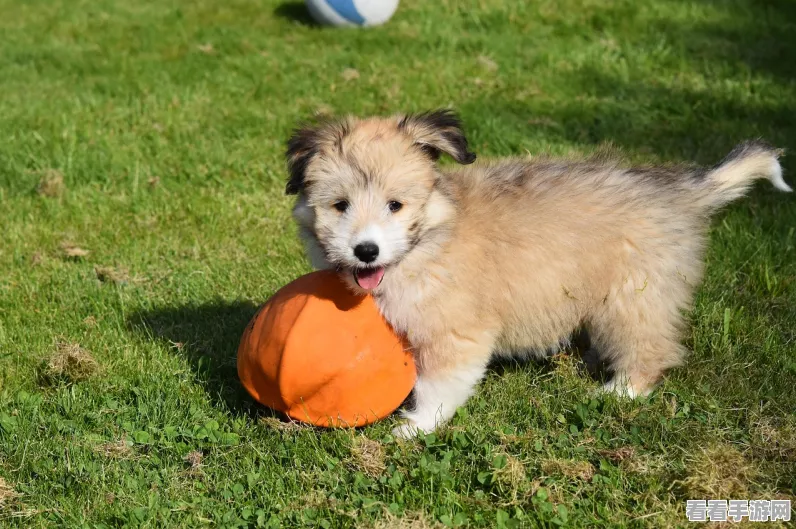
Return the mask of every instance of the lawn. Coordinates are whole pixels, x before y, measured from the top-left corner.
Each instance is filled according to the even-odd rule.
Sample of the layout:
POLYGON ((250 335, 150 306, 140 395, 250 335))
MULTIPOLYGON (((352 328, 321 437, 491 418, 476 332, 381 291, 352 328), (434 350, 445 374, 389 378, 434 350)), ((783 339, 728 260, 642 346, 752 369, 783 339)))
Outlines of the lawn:
MULTIPOLYGON (((415 442, 398 442, 390 436, 395 417, 359 431, 323 431, 281 422, 246 396, 236 379, 235 354, 240 334, 258 306, 282 285, 309 270, 284 195, 283 145, 296 121, 318 113, 379 114, 451 106, 462 114, 474 151, 481 157, 541 153, 587 153, 610 141, 635 161, 715 163, 740 140, 757 137, 796 151, 796 4, 789 0, 537 0, 404 1, 390 24, 374 30, 340 30, 314 27, 298 1, 0 0, 0 526, 18 527, 363 527, 372 528, 487 527, 684 527, 686 499, 796 499, 796 200, 765 183, 713 219, 707 271, 685 340, 693 355, 648 400, 626 401, 592 396, 597 383, 582 373, 574 353, 540 364, 496 366, 449 427, 415 442)), ((786 180, 795 183, 796 161, 785 156, 786 180)))

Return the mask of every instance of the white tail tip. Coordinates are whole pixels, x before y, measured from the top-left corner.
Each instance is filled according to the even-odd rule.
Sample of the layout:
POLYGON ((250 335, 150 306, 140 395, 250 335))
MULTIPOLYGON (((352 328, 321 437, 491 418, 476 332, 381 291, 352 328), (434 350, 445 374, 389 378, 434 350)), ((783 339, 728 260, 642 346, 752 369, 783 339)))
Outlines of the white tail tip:
POLYGON ((792 192, 792 188, 784 181, 782 174, 782 169, 780 163, 777 161, 773 161, 772 164, 769 175, 769 179, 773 186, 778 189, 784 192, 792 192))

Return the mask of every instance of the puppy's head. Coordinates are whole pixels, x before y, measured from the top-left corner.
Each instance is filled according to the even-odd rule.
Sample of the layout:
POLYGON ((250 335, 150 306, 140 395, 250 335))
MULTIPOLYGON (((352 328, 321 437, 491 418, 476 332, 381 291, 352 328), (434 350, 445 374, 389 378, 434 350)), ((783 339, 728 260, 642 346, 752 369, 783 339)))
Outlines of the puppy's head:
POLYGON ((288 142, 287 157, 289 177, 285 192, 299 195, 293 214, 316 253, 314 261, 339 269, 355 288, 371 291, 379 287, 384 276, 412 250, 429 230, 445 222, 451 211, 450 202, 440 190, 441 173, 437 169, 437 161, 443 152, 462 164, 472 163, 476 156, 471 153, 457 117, 449 111, 443 110, 421 114, 359 120, 350 118, 298 129, 288 142))

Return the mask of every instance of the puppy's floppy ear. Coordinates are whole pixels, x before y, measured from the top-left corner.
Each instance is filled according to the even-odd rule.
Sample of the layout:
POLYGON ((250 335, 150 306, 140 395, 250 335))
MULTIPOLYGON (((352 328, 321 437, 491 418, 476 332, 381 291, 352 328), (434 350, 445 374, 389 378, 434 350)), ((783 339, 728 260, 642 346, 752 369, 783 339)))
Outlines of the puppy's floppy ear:
POLYGON ((454 112, 445 109, 405 116, 399 121, 398 128, 413 138, 416 144, 433 159, 437 160, 443 152, 448 154, 460 164, 469 164, 475 161, 476 155, 468 150, 468 142, 462 129, 461 122, 454 112))
POLYGON ((286 194, 291 195, 295 195, 300 191, 304 184, 307 167, 310 161, 317 153, 319 149, 320 131, 317 126, 306 126, 295 130, 292 135, 287 144, 286 158, 289 177, 286 187, 286 194))

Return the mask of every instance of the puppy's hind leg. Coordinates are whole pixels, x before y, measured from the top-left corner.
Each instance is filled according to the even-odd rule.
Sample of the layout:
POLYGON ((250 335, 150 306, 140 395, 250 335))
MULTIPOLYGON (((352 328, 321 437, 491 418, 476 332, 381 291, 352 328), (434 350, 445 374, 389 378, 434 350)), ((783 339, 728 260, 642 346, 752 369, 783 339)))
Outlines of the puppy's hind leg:
POLYGON ((689 294, 681 285, 666 284, 666 288, 658 291, 651 278, 644 278, 640 283, 647 286, 640 288, 627 288, 608 299, 600 312, 592 316, 588 325, 590 336, 602 360, 607 361, 614 374, 613 378, 602 389, 631 398, 649 395, 667 369, 681 364, 686 352, 680 341, 683 318, 680 312, 689 294))
POLYGON ((457 408, 465 403, 473 393, 477 384, 484 375, 491 351, 490 346, 477 346, 470 344, 466 351, 458 350, 456 356, 435 356, 444 353, 440 351, 419 351, 419 371, 414 390, 414 408, 403 412, 407 422, 395 428, 392 433, 401 438, 411 438, 418 434, 431 432, 452 418, 457 408), (437 358, 449 358, 450 361, 440 364, 433 362, 437 358), (433 360, 423 361, 427 358, 433 360))

